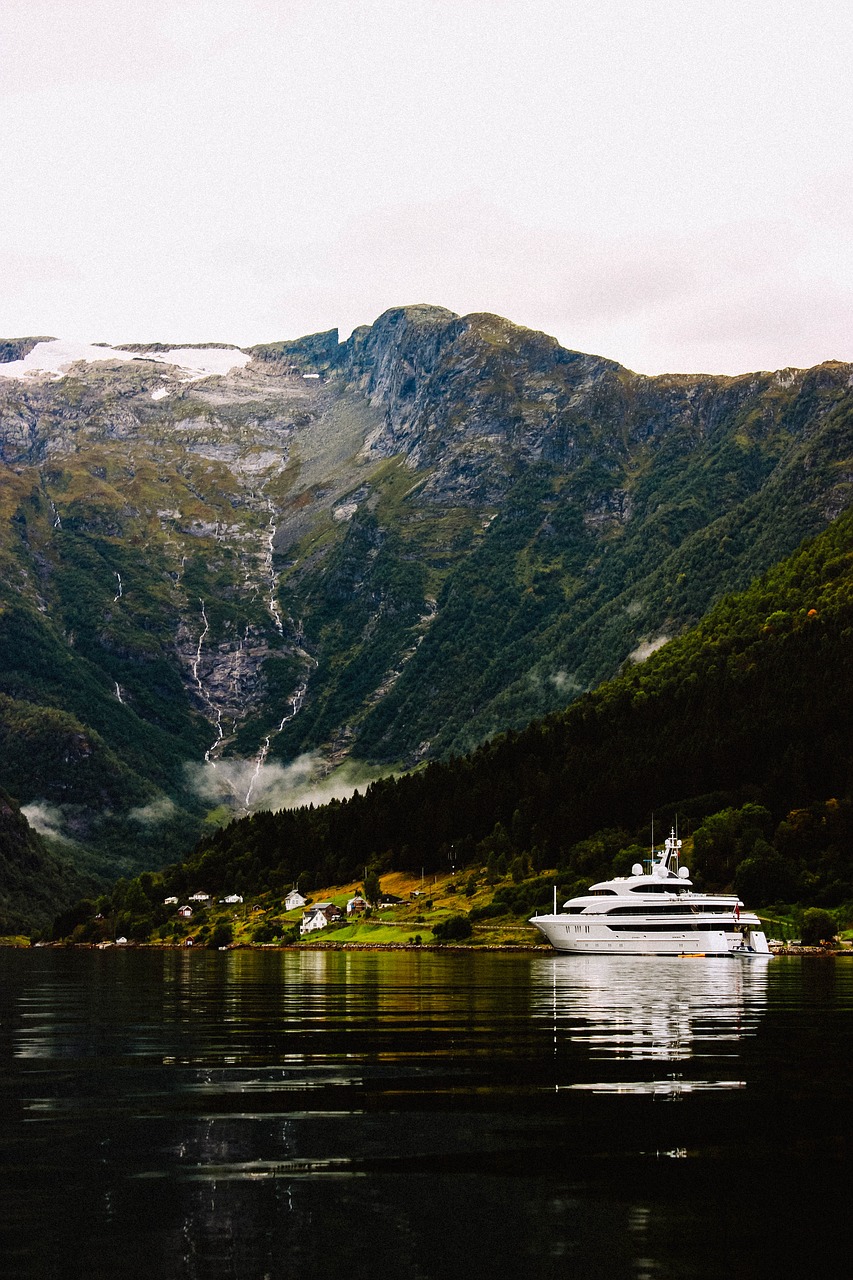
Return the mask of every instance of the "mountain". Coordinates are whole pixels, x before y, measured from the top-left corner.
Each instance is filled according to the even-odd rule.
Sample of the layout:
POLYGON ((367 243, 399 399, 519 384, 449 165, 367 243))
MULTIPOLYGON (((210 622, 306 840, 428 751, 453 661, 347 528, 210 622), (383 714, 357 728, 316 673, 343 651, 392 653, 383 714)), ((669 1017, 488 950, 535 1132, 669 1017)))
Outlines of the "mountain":
POLYGON ((701 884, 718 889, 734 886, 755 905, 798 902, 821 907, 841 907, 847 921, 853 913, 853 547, 853 512, 845 512, 828 529, 742 592, 727 596, 695 627, 628 671, 525 730, 501 735, 462 758, 433 763, 405 777, 376 780, 363 793, 329 805, 248 816, 202 839, 187 859, 163 874, 118 887, 104 912, 131 914, 135 937, 146 937, 158 922, 172 928, 162 898, 202 889, 211 894, 265 895, 268 909, 297 881, 304 891, 361 878, 365 870, 447 873, 451 866, 494 882, 509 872, 518 885, 501 888, 499 910, 531 911, 550 902, 553 879, 536 874, 555 866, 564 896, 609 873, 621 874, 646 854, 651 815, 660 829, 675 821, 692 840, 691 865, 701 884))
POLYGON ((490 315, 457 316, 438 307, 395 308, 340 343, 336 331, 244 350, 223 343, 180 347, 163 343, 84 349, 37 338, 0 342, 0 780, 46 834, 61 837, 77 865, 102 876, 162 865, 229 814, 280 806, 309 781, 331 790, 343 763, 346 783, 469 750, 493 734, 560 708, 695 624, 724 593, 744 586, 848 507, 853 466, 849 364, 732 377, 636 375, 609 360, 566 350, 553 339, 490 315))

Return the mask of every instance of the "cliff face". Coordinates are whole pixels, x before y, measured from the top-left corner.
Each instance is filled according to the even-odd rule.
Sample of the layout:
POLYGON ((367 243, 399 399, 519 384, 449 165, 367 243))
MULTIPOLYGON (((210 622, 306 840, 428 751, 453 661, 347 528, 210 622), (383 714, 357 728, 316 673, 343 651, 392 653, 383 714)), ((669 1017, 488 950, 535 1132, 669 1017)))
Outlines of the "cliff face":
POLYGON ((0 378, 0 780, 26 805, 45 803, 94 868, 130 869, 176 856, 218 803, 234 811, 282 802, 280 765, 307 751, 322 769, 356 756, 366 765, 404 764, 468 747, 488 734, 556 708, 697 620, 724 591, 742 586, 849 505, 853 462, 851 366, 838 364, 740 377, 641 377, 604 358, 564 350, 555 340, 489 315, 457 316, 439 307, 396 308, 341 343, 336 331, 252 348, 200 347, 199 363, 161 343, 126 347, 58 373, 0 378), (86 743, 57 755, 48 743, 86 743), (224 372, 205 375, 205 353, 224 372))
POLYGON ((570 466, 579 451, 589 449, 589 426, 606 411, 610 417, 618 416, 620 367, 612 362, 564 350, 553 338, 515 326, 495 315, 474 315, 463 319, 439 308, 417 307, 387 312, 371 329, 358 331, 349 339, 345 369, 351 383, 383 411, 383 424, 368 443, 375 456, 405 455, 410 465, 431 468, 430 491, 434 494, 477 501, 498 499, 522 466, 544 459, 570 466), (479 477, 468 493, 466 480, 479 477))

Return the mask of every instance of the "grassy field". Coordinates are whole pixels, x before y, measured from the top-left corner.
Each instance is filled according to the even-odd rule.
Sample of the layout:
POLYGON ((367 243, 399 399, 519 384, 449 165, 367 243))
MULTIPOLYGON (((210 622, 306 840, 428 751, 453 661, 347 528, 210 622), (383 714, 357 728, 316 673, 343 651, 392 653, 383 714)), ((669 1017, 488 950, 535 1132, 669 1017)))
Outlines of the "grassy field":
MULTIPOLYGON (((217 926, 229 925, 233 936, 231 945, 298 946, 305 947, 354 944, 360 946, 435 945, 434 926, 452 916, 467 915, 473 908, 491 902, 496 885, 488 882, 484 870, 423 878, 399 872, 381 876, 381 891, 402 900, 395 905, 372 909, 369 914, 335 923, 300 938, 299 930, 304 908, 284 911, 283 896, 267 894, 234 906, 213 903, 196 909, 190 921, 173 920, 151 941, 167 945, 184 944, 190 938, 195 945, 206 945, 217 926)), ((504 946, 538 945, 540 935, 524 920, 508 916, 474 922, 472 936, 461 945, 504 946)), ((347 902, 361 891, 362 883, 358 881, 311 890, 308 903, 332 902, 345 913, 347 902)))

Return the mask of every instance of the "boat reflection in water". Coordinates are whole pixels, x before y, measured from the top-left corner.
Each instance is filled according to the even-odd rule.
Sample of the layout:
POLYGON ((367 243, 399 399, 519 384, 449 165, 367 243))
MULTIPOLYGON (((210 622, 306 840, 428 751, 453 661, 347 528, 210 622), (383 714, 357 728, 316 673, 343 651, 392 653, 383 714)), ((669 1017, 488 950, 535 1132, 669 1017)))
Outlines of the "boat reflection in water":
POLYGON ((743 1080, 730 1078, 725 1067, 740 1056, 733 1043, 754 1037, 767 1004, 768 971, 766 965, 740 965, 713 959, 660 958, 556 955, 540 961, 534 972, 534 1007, 539 1018, 552 1020, 555 1050, 567 1039, 581 1049, 588 1066, 597 1061, 672 1064, 692 1063, 692 1067, 650 1079, 561 1080, 556 1087, 601 1092, 673 1095, 700 1090, 742 1088, 743 1080))
POLYGON ((529 1280, 720 1280, 732 1271, 732 1259, 761 1258, 763 1274, 811 1276, 828 1237, 846 1221, 853 1028, 853 965, 788 957, 774 962, 495 952, 102 952, 0 949, 0 1182, 4 1275, 135 1280, 374 1280, 378 1276, 433 1280, 470 1280, 473 1274, 529 1280), (799 1208, 803 1167, 821 1199, 805 1235, 799 1208), (810 1263, 792 1263, 799 1237, 810 1239, 810 1263))

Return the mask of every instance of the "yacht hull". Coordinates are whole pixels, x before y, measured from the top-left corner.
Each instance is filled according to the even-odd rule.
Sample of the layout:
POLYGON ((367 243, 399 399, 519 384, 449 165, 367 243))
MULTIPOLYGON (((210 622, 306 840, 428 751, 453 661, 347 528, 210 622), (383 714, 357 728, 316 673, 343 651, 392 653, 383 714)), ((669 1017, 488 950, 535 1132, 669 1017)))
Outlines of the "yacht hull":
POLYGON ((634 863, 629 876, 617 876, 590 886, 587 891, 563 903, 563 911, 557 911, 557 890, 555 885, 553 914, 535 915, 530 921, 557 951, 581 954, 611 954, 669 956, 711 956, 749 958, 769 957, 771 953, 758 915, 747 911, 736 894, 695 892, 687 867, 679 865, 682 843, 673 829, 661 852, 653 848, 649 871, 644 871, 642 863, 634 863))
POLYGON ((677 956, 692 955, 750 958, 769 957, 770 953, 764 934, 759 930, 751 930, 745 935, 742 930, 675 928, 670 931, 644 931, 641 925, 615 933, 607 926, 590 921, 580 921, 559 914, 535 917, 530 921, 556 950, 569 953, 677 956))

